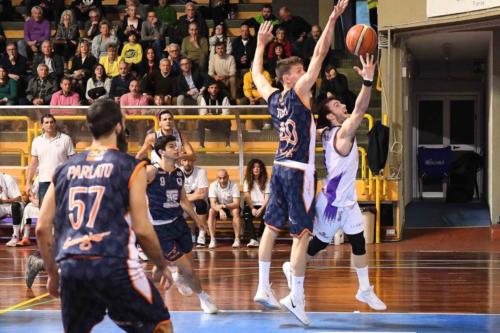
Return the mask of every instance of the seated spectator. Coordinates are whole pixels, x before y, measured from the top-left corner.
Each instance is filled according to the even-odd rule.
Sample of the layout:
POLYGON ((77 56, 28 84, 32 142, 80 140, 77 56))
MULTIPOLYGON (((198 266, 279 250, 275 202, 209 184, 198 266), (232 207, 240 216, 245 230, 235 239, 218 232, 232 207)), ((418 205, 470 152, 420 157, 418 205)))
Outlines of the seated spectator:
POLYGON ((227 54, 225 49, 226 45, 224 42, 218 42, 216 45, 216 52, 213 57, 210 58, 209 65, 208 73, 211 78, 215 81, 221 83, 226 89, 229 88, 230 94, 232 99, 235 100, 237 96, 236 62, 233 56, 227 54))
POLYGON ((118 75, 119 75, 119 64, 123 61, 122 57, 117 55, 117 46, 113 44, 109 44, 107 47, 107 54, 99 58, 99 63, 103 65, 108 76, 108 77, 112 78, 118 75))
POLYGON ((209 57, 212 57, 215 53, 215 46, 217 42, 221 42, 225 43, 226 47, 226 53, 231 55, 232 51, 232 43, 231 39, 227 36, 227 30, 224 24, 220 23, 215 26, 214 31, 212 35, 209 39, 209 44, 210 50, 209 57))
MULTIPOLYGON (((140 88, 138 80, 132 79, 129 84, 129 92, 124 94, 120 98, 120 107, 129 106, 147 106, 149 101, 148 96, 140 93, 140 88)), ((145 110, 143 109, 122 109, 128 115, 142 115, 145 110)))
POLYGON ((28 18, 31 13, 32 8, 36 6, 41 8, 43 12, 46 19, 50 21, 57 21, 60 17, 65 7, 64 0, 24 0, 25 9, 24 20, 28 19, 28 18))
POLYGON ((127 42, 131 33, 135 34, 137 39, 136 42, 139 41, 138 37, 140 36, 142 28, 143 21, 139 16, 137 12, 137 8, 135 5, 131 5, 126 8, 127 15, 123 19, 118 27, 117 32, 117 36, 121 44, 127 42))
POLYGON ((239 73, 240 77, 250 70, 250 65, 253 60, 256 48, 256 41, 254 37, 250 35, 249 25, 243 24, 240 27, 240 36, 234 39, 232 43, 232 49, 233 47, 232 55, 235 57, 236 67, 239 73))
POLYGON ((51 42, 47 40, 41 44, 41 53, 34 54, 33 63, 33 67, 37 68, 38 64, 43 63, 47 65, 49 69, 49 76, 53 78, 57 82, 63 77, 65 64, 63 57, 59 55, 54 54, 51 42))
POLYGON ((210 206, 208 219, 208 223, 210 238, 209 249, 214 249, 217 245, 215 237, 216 227, 216 218, 224 221, 230 218, 232 221, 235 238, 232 247, 236 248, 240 247, 240 215, 240 192, 238 184, 235 183, 229 180, 229 175, 225 169, 222 169, 217 172, 217 180, 211 183, 209 187, 209 192, 210 206))
POLYGON ((177 76, 172 74, 170 61, 165 58, 160 61, 159 70, 153 72, 149 74, 143 79, 141 83, 142 91, 147 94, 151 96, 160 95, 164 96, 164 105, 172 105, 173 99, 175 95, 176 90, 177 76))
POLYGON ((129 92, 130 81, 134 78, 129 72, 128 65, 122 61, 119 65, 119 75, 113 78, 112 78, 110 87, 109 96, 110 98, 114 99, 117 103, 120 102, 120 97, 125 94, 129 92))
MULTIPOLYGON (((192 205, 195 211, 204 226, 206 224, 208 216, 208 181, 207 172, 202 168, 195 166, 195 161, 191 159, 182 158, 184 159, 180 159, 181 170, 183 171, 185 178, 184 187, 187 198, 192 205)), ((196 242, 198 247, 204 247, 206 243, 206 230, 200 229, 196 242)))
POLYGON ((73 18, 73 14, 71 10, 65 10, 61 16, 60 22, 58 26, 54 43, 54 48, 57 55, 63 56, 65 61, 67 61, 74 55, 80 36, 79 28, 74 19, 73 18))
MULTIPOLYGON (((267 105, 267 101, 262 98, 255 85, 253 81, 252 72, 248 71, 243 78, 243 92, 244 96, 241 100, 241 104, 246 105, 267 105)), ((263 74, 267 81, 272 85, 272 80, 271 76, 268 71, 264 70, 262 74, 263 74)), ((270 129, 271 127, 270 123, 264 120, 263 129, 270 129)), ((254 120, 254 122, 258 122, 260 124, 256 127, 261 127, 261 122, 254 120)))
POLYGON ((155 11, 148 11, 147 20, 142 24, 141 35, 141 39, 145 46, 151 47, 155 50, 155 54, 158 59, 163 58, 163 50, 165 47, 165 42, 166 28, 165 24, 156 17, 155 11))
POLYGON ((144 21, 146 20, 148 11, 148 6, 144 4, 137 0, 126 0, 125 3, 125 7, 127 8, 131 6, 135 6, 137 9, 137 13, 140 18, 144 21))
POLYGON ((181 56, 181 52, 180 47, 178 44, 174 43, 170 43, 166 48, 165 50, 168 54, 167 58, 170 60, 171 64, 171 68, 173 75, 179 75, 181 72, 180 64, 179 63, 181 56))
POLYGON ((204 18, 196 9, 192 2, 188 2, 185 6, 185 15, 180 16, 177 22, 177 31, 175 35, 175 43, 181 43, 185 37, 189 36, 190 24, 192 23, 196 23, 198 30, 198 34, 202 37, 208 38, 208 28, 204 18))
MULTIPOLYGON (((102 0, 72 0, 71 7, 75 14, 76 19, 81 25, 85 21, 92 11, 98 11, 100 14, 102 11, 102 0)), ((88 31, 88 29, 85 30, 88 31)))
MULTIPOLYGON (((199 101, 203 92, 206 88, 206 86, 208 79, 201 70, 192 70, 192 66, 191 62, 189 58, 181 58, 180 62, 181 69, 181 73, 177 79, 177 105, 181 106, 186 105, 200 105, 199 101)), ((184 110, 179 110, 179 114, 184 114, 184 110)))
POLYGON ((191 23, 189 26, 189 36, 185 37, 182 42, 181 49, 181 53, 185 56, 189 58, 203 71, 207 69, 208 51, 209 53, 207 38, 203 37, 198 34, 198 28, 196 23, 191 23))
POLYGON ((132 71, 137 78, 141 78, 155 71, 158 67, 159 63, 157 57, 156 59, 155 51, 152 47, 148 47, 145 51, 141 63, 132 66, 132 71))
POLYGON ((349 90, 348 83, 346 76, 338 72, 336 68, 332 65, 328 65, 325 69, 324 73, 326 79, 322 80, 320 89, 318 97, 318 102, 320 102, 327 98, 331 97, 335 97, 341 102, 345 104, 348 111, 350 114, 353 110, 354 106, 356 97, 354 93, 349 90))
MULTIPOLYGON (((50 103, 51 106, 80 106, 80 95, 72 90, 72 82, 71 78, 65 77, 61 81, 60 85, 61 89, 53 94, 50 103)), ((79 109, 52 109, 50 113, 54 115, 75 115, 79 113, 79 109)))
POLYGON ((257 36, 260 26, 263 22, 267 21, 271 21, 273 25, 273 33, 275 33, 275 28, 276 30, 280 23, 278 18, 273 14, 273 7, 269 4, 264 4, 261 11, 261 14, 246 20, 243 24, 249 27, 254 29, 254 36, 257 36))
POLYGON ((226 19, 236 19, 236 10, 237 6, 233 5, 230 0, 215 0, 209 2, 209 12, 203 16, 207 18, 212 18, 214 25, 221 23, 224 23, 226 19))
POLYGON ((100 32, 100 28, 99 28, 102 18, 101 11, 95 8, 90 10, 88 15, 89 19, 85 22, 84 27, 84 38, 88 39, 91 42, 100 32))
POLYGON ((307 37, 306 38, 304 42, 304 46, 300 55, 300 56, 308 62, 310 61, 316 45, 322 32, 321 27, 318 25, 313 25, 311 29, 311 35, 307 37))
POLYGON ((2 25, 0 22, 0 54, 4 54, 6 47, 6 41, 7 39, 2 25))
POLYGON ((159 20, 166 24, 167 28, 168 29, 172 28, 176 25, 177 21, 177 18, 176 11, 173 7, 169 5, 167 0, 159 0, 158 2, 158 6, 154 7, 154 10, 159 20))
POLYGON ((266 168, 263 162, 258 159, 252 159, 248 164, 245 173, 245 177, 243 186, 244 198, 244 205, 243 216, 245 224, 245 230, 250 240, 246 247, 258 247, 259 245, 258 238, 261 237, 265 227, 264 219, 264 215, 270 194, 270 181, 268 177, 266 168), (255 232, 253 221, 254 218, 260 218, 260 225, 258 233, 255 232))
POLYGON ((128 36, 128 42, 124 45, 122 50, 121 57, 127 64, 138 64, 142 62, 143 55, 142 52, 142 47, 140 43, 138 43, 138 36, 136 32, 130 32, 128 36))
POLYGON ((279 82, 276 75, 276 66, 279 61, 284 59, 286 58, 285 53, 283 46, 284 45, 278 44, 277 43, 274 47, 274 56, 266 63, 265 67, 271 76, 273 80, 273 85, 274 87, 278 87, 280 83, 279 82))
MULTIPOLYGON (((21 55, 17 52, 17 47, 16 43, 9 42, 6 47, 6 51, 1 58, 0 64, 6 69, 9 74, 9 78, 15 80, 18 84, 25 81, 27 75, 27 71, 26 58, 21 55)), ((19 86, 20 90, 23 87, 19 86)))
POLYGON ((280 27, 284 29, 286 33, 286 39, 292 43, 302 45, 307 35, 311 29, 311 25, 301 17, 299 16, 292 15, 291 11, 286 7, 282 7, 279 11, 280 21, 281 19, 280 27))
POLYGON ((28 58, 28 50, 30 55, 39 52, 42 42, 50 39, 50 22, 43 18, 43 12, 40 6, 36 6, 31 9, 31 17, 24 24, 24 39, 19 41, 18 42, 18 51, 23 57, 28 58))
POLYGON ((0 66, 0 105, 15 105, 17 101, 18 96, 17 95, 17 84, 15 80, 9 78, 8 71, 2 66, 0 66))
POLYGON ((276 36, 275 40, 270 43, 269 42, 268 51, 268 59, 272 59, 274 54, 274 47, 278 44, 282 45, 284 50, 284 58, 287 58, 292 56, 292 44, 286 38, 285 30, 283 28, 279 27, 276 32, 276 36))
POLYGON ((90 53, 90 46, 89 42, 85 40, 81 40, 77 48, 76 53, 72 58, 68 66, 68 72, 71 76, 74 82, 73 85, 75 90, 79 92, 82 97, 85 91, 85 87, 89 78, 91 77, 95 67, 97 63, 97 59, 90 53))
MULTIPOLYGON (((206 109, 202 106, 229 106, 230 104, 229 99, 222 93, 218 83, 213 81, 208 87, 206 92, 202 94, 202 97, 199 101, 199 115, 230 115, 228 108, 206 109)), ((198 122, 198 131, 200 148, 205 148, 205 130, 208 129, 215 133, 221 133, 225 139, 226 148, 230 148, 231 120, 210 120, 200 119, 198 122)))
POLYGON ((52 95, 56 90, 56 83, 54 79, 49 76, 49 68, 45 63, 41 63, 36 67, 37 71, 37 76, 29 80, 27 89, 26 94, 26 100, 21 104, 44 105, 49 105, 52 95))
POLYGON ((29 238, 30 234, 30 230, 32 222, 32 219, 38 218, 39 214, 39 209, 40 205, 38 195, 38 188, 39 190, 38 181, 38 177, 36 177, 30 190, 28 194, 29 196, 29 200, 26 206, 24 207, 22 217, 20 228, 20 233, 22 229, 23 235, 22 240, 16 244, 19 246, 28 246, 32 244, 29 238))
POLYGON ((98 99, 107 98, 108 99, 111 85, 111 79, 107 77, 104 66, 98 63, 95 67, 93 76, 87 80, 86 87, 86 93, 85 95, 90 105, 91 104, 98 99))
POLYGON ((92 41, 92 54, 97 60, 102 56, 106 55, 107 51, 107 47, 111 44, 118 45, 118 39, 113 35, 111 35, 110 25, 107 21, 103 20, 99 25, 100 34, 95 37, 92 41))
POLYGON ((13 234, 11 239, 6 244, 6 246, 15 247, 19 241, 20 237, 20 227, 22 215, 21 193, 15 179, 10 175, 4 173, 0 173, 0 219, 11 215, 13 222, 13 234))

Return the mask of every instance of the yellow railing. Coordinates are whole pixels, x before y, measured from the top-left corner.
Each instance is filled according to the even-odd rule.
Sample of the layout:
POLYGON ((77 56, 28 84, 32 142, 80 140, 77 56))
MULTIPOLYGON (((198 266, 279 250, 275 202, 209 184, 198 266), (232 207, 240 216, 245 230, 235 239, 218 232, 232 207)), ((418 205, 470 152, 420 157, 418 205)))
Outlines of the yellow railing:
MULTIPOLYGON (((25 152, 23 149, 17 148, 2 148, 0 151, 0 155, 3 154, 7 155, 10 154, 19 154, 19 167, 15 169, 20 169, 21 171, 21 177, 20 182, 23 189, 24 189, 26 182, 26 166, 28 162, 28 157, 30 154, 25 152)), ((1 167, 0 165, 0 168, 8 168, 6 167, 1 167)), ((10 168, 12 167, 7 167, 10 168)))

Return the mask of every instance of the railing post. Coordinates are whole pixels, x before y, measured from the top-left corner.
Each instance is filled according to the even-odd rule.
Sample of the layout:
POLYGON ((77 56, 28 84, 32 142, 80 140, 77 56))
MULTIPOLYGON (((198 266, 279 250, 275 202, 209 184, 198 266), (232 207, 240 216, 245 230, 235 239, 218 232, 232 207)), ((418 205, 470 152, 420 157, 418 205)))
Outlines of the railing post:
POLYGON ((238 148, 239 158, 239 167, 240 171, 239 173, 240 181, 240 185, 242 185, 244 177, 244 151, 243 134, 240 116, 240 111, 238 108, 236 111, 237 137, 238 143, 239 150, 238 148))

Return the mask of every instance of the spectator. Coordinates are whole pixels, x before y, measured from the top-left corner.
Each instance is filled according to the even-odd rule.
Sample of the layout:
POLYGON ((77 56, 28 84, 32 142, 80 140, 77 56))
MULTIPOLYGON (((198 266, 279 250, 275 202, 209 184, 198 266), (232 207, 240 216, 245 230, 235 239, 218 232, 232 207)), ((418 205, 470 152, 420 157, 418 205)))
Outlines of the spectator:
POLYGON ((102 19, 101 12, 101 11, 96 8, 90 10, 88 15, 90 19, 86 21, 84 25, 84 37, 87 39, 91 42, 95 37, 99 35, 100 31, 100 24, 102 19))
POLYGON ((163 58, 163 50, 165 47, 165 40, 166 28, 165 24, 156 17, 155 11, 148 11, 147 19, 142 25, 141 38, 145 45, 152 46, 155 51, 155 56, 159 59, 163 58))
POLYGON ((114 44, 109 44, 107 47, 107 54, 99 58, 99 63, 103 65, 105 69, 107 75, 112 78, 119 75, 119 65, 123 60, 122 56, 117 56, 117 46, 114 44))
POLYGON ((140 35, 142 30, 142 25, 143 21, 139 16, 137 12, 137 8, 135 5, 131 5, 126 8, 127 14, 121 22, 117 31, 117 36, 121 44, 128 42, 130 34, 134 33, 137 39, 140 35))
POLYGON ((92 54, 97 60, 102 56, 106 55, 108 45, 112 44, 114 45, 118 45, 118 39, 113 35, 111 35, 110 29, 110 25, 107 21, 103 20, 99 25, 100 34, 95 37, 92 41, 92 54))
POLYGON ((227 55, 232 53, 232 43, 231 39, 227 36, 227 30, 224 24, 220 23, 215 26, 214 31, 212 35, 209 39, 210 52, 209 56, 212 57, 215 53, 215 46, 217 42, 221 42, 225 43, 226 47, 226 51, 227 55))
POLYGON ((177 81, 177 77, 172 74, 171 65, 170 61, 165 58, 160 61, 159 71, 154 71, 143 79, 141 85, 143 93, 144 92, 151 96, 160 95, 164 95, 164 105, 172 105, 173 99, 175 95, 176 85, 177 81))
POLYGON ((168 29, 172 28, 176 25, 177 21, 177 19, 176 10, 171 6, 167 3, 167 0, 159 0, 158 2, 158 6, 154 7, 154 10, 159 20, 166 24, 167 28, 168 29))
MULTIPOLYGON (((181 58, 180 62, 181 70, 181 75, 178 76, 177 83, 177 105, 181 106, 186 105, 200 105, 199 101, 201 98, 201 94, 204 92, 208 79, 201 71, 197 70, 192 70, 192 66, 191 62, 189 58, 181 58)), ((184 114, 184 110, 179 110, 179 114, 184 114)))
POLYGON ((209 189, 210 208, 209 212, 208 223, 209 231, 211 239, 209 245, 209 249, 212 249, 216 247, 216 241, 215 237, 216 227, 216 219, 218 218, 223 221, 232 217, 232 221, 235 239, 232 245, 235 248, 240 247, 240 218, 239 214, 240 210, 240 192, 238 184, 235 183, 229 180, 229 176, 225 168, 217 171, 217 180, 210 184, 209 189))
POLYGON ((138 43, 138 37, 137 33, 133 31, 129 33, 128 38, 128 42, 124 45, 122 50, 121 57, 127 64, 138 64, 142 62, 142 58, 143 56, 142 51, 142 47, 140 43, 138 43))
POLYGON ((28 87, 26 93, 26 101, 21 104, 44 105, 49 105, 52 95, 56 90, 56 83, 54 79, 49 76, 49 70, 47 65, 41 62, 37 67, 37 76, 32 78, 28 83, 28 87))
MULTIPOLYGON (((199 102, 200 107, 199 112, 200 115, 230 115, 228 108, 214 109, 206 109, 202 106, 229 106, 230 104, 229 99, 222 93, 218 83, 213 81, 208 87, 206 92, 202 94, 202 97, 199 102)), ((215 133, 221 133, 225 139, 226 148, 230 148, 231 120, 210 120, 200 119, 198 122, 198 126, 199 142, 200 148, 205 148, 205 130, 209 129, 215 133)))
POLYGON ((139 16, 143 21, 146 19, 148 11, 148 6, 147 6, 143 4, 140 1, 136 0, 126 0, 125 3, 125 7, 127 8, 131 6, 135 6, 137 8, 137 12, 139 16))
POLYGON ((15 105, 17 100, 17 84, 14 80, 9 78, 9 74, 7 70, 2 66, 0 66, 0 105, 15 105))
POLYGON ((83 97, 85 91, 85 87, 89 78, 90 78, 97 63, 97 59, 90 53, 90 46, 89 42, 85 40, 81 40, 77 48, 76 53, 72 58, 69 64, 68 71, 74 81, 74 86, 76 90, 80 92, 83 97))
POLYGON ((18 42, 18 52, 27 59, 28 55, 28 49, 29 47, 30 54, 40 52, 40 47, 42 42, 50 39, 50 25, 49 21, 43 18, 43 12, 40 6, 36 6, 31 9, 31 18, 26 21, 24 25, 24 39, 19 41, 18 42))
MULTIPOLYGON (((77 21, 81 22, 81 25, 85 21, 92 11, 98 11, 100 14, 102 11, 102 0, 73 0, 71 6, 75 14, 77 21)), ((88 31, 87 27, 85 31, 88 31)))
POLYGON ((273 14, 273 10, 271 5, 269 4, 264 4, 261 11, 261 14, 246 20, 243 24, 248 26, 249 28, 253 28, 254 30, 254 36, 256 36, 260 27, 261 24, 266 21, 271 21, 273 25, 273 32, 274 34, 275 30, 279 25, 279 19, 273 14))
POLYGON ((202 37, 208 38, 208 28, 205 21, 204 17, 196 10, 194 5, 192 2, 188 2, 185 6, 185 15, 181 16, 178 20, 177 25, 176 42, 178 43, 182 42, 184 38, 190 35, 190 24, 196 23, 198 30, 198 34, 202 37))
MULTIPOLYGON (((80 105, 80 95, 72 90, 72 81, 69 77, 64 77, 61 81, 60 86, 62 90, 55 92, 52 96, 50 103, 51 106, 76 106, 80 105)), ((79 109, 70 108, 72 109, 52 109, 50 114, 57 115, 75 115, 79 113, 79 109)))
POLYGON ((269 199, 270 191, 270 181, 268 177, 266 168, 263 162, 258 159, 252 159, 247 165, 243 187, 244 197, 244 204, 243 217, 244 219, 246 232, 250 240, 246 247, 258 247, 259 243, 257 239, 262 235, 265 226, 264 219, 265 210, 269 199), (260 218, 261 222, 260 223, 258 234, 256 234, 253 224, 253 218, 260 218))
POLYGON ((196 63, 201 70, 206 70, 207 66, 207 59, 209 50, 208 47, 208 42, 206 38, 198 34, 198 28, 196 23, 191 23, 189 26, 189 35, 183 39, 181 49, 181 53, 185 56, 191 59, 194 63, 196 63))
POLYGON ((65 64, 63 57, 59 55, 53 53, 53 50, 51 42, 47 40, 41 44, 41 53, 34 54, 33 63, 33 68, 37 68, 37 67, 41 62, 47 65, 49 69, 49 76, 57 82, 63 77, 65 64))
POLYGON ((19 243, 20 233, 20 227, 22 215, 21 197, 21 193, 15 179, 10 175, 4 173, 0 173, 0 219, 1 219, 7 216, 11 216, 13 221, 13 234, 11 239, 6 244, 6 246, 15 247, 19 243))
MULTIPOLYGON (((243 92, 244 96, 241 100, 241 104, 246 105, 267 105, 267 101, 262 98, 255 85, 253 81, 252 72, 248 71, 243 78, 243 92)), ((269 83, 272 84, 272 80, 271 76, 268 71, 264 70, 263 73, 264 76, 269 83)), ((270 123, 266 120, 263 125, 263 129, 270 129, 271 127, 270 123)), ((260 121, 258 127, 262 127, 260 121)), ((257 123, 258 121, 253 120, 257 123)))
POLYGON ((276 73, 276 69, 277 63, 281 60, 285 59, 284 49, 282 45, 277 43, 274 47, 274 57, 268 61, 266 65, 266 69, 269 73, 270 74, 273 81, 273 86, 276 87, 280 86, 281 84, 278 79, 276 73))
MULTIPOLYGON (((180 160, 181 168, 185 177, 184 188, 188 199, 202 223, 204 225, 206 224, 208 216, 208 181, 207 172, 202 168, 195 166, 195 160, 184 158, 180 160)), ((204 247, 206 243, 205 234, 206 236, 206 230, 200 229, 196 242, 198 247, 204 247)))
POLYGON ((311 29, 311 36, 307 37, 304 42, 304 46, 300 55, 300 56, 308 62, 310 61, 316 45, 322 32, 321 27, 318 25, 313 25, 311 29))
POLYGON ((119 75, 113 78, 112 77, 109 94, 109 97, 115 100, 116 103, 120 102, 120 97, 125 94, 129 92, 130 81, 134 78, 129 72, 128 65, 123 61, 119 63, 119 75))
POLYGON ((155 54, 155 50, 151 47, 147 47, 145 52, 145 56, 143 56, 143 58, 140 64, 132 66, 133 70, 133 71, 137 73, 136 77, 140 78, 151 73, 157 69, 159 64, 157 58, 155 54))
POLYGON ((108 98, 110 90, 111 84, 111 80, 107 77, 104 66, 98 63, 95 67, 93 76, 87 80, 86 87, 86 93, 85 95, 89 103, 90 104, 94 103, 97 99, 108 98))
POLYGON ((28 246, 32 244, 29 238, 31 225, 34 218, 38 218, 39 214, 39 206, 40 208, 38 197, 38 177, 36 177, 30 192, 28 193, 29 201, 23 210, 22 218, 20 228, 23 232, 23 239, 15 245, 20 246, 28 246))
POLYGON ((171 68, 173 75, 179 75, 181 72, 181 70, 179 62, 181 54, 179 45, 175 43, 171 43, 166 47, 165 51, 167 51, 168 55, 168 59, 170 60, 171 64, 171 68))
POLYGON ((282 45, 285 53, 283 57, 287 58, 292 56, 292 45, 290 41, 286 39, 286 33, 284 29, 280 27, 279 27, 276 32, 276 36, 275 40, 270 43, 269 42, 268 51, 268 58, 269 60, 273 58, 274 52, 274 47, 278 44, 282 45))
POLYGON ((230 94, 232 99, 235 100, 237 96, 236 62, 233 56, 227 54, 225 49, 226 45, 224 42, 218 42, 216 45, 216 52, 213 57, 210 57, 208 74, 212 77, 213 80, 222 84, 226 89, 229 88, 230 94))
POLYGON ((325 69, 325 78, 326 79, 322 80, 320 89, 318 97, 318 102, 320 102, 327 98, 333 97, 337 98, 340 102, 344 103, 349 113, 353 111, 354 106, 356 97, 354 93, 349 90, 348 83, 346 76, 338 72, 336 68, 332 65, 328 65, 325 69))
POLYGON ((256 41, 254 37, 250 35, 249 25, 243 24, 240 27, 240 36, 233 40, 232 45, 233 50, 231 54, 235 57, 236 67, 242 77, 250 68, 250 64, 253 60, 256 48, 256 41))
POLYGON ((17 52, 17 43, 9 42, 6 47, 6 51, 1 58, 1 65, 6 69, 9 74, 9 78, 14 79, 18 84, 18 88, 21 89, 24 84, 21 87, 21 83, 24 83, 27 75, 26 58, 21 55, 17 52))
POLYGON ((6 41, 7 39, 2 25, 0 22, 0 54, 4 54, 6 47, 6 41))
POLYGON ((73 18, 73 14, 71 10, 66 10, 61 14, 60 22, 57 29, 56 36, 54 44, 55 51, 57 55, 63 56, 65 61, 68 61, 75 52, 80 36, 79 28, 73 18))
POLYGON ((302 45, 307 35, 311 29, 311 25, 307 22, 301 17, 292 15, 291 11, 286 7, 282 7, 279 12, 280 19, 281 21, 280 26, 285 30, 287 39, 293 43, 297 43, 302 45))
POLYGON ((45 17, 50 21, 57 21, 60 17, 65 7, 64 0, 24 0, 25 10, 25 14, 23 15, 26 20, 30 14, 32 9, 36 6, 41 8, 43 12, 45 17))
MULTIPOLYGON (((122 95, 120 99, 120 107, 129 106, 148 106, 148 96, 140 93, 140 88, 138 80, 132 79, 129 84, 129 92, 122 95)), ((142 115, 144 111, 143 109, 122 109, 128 115, 142 115)))

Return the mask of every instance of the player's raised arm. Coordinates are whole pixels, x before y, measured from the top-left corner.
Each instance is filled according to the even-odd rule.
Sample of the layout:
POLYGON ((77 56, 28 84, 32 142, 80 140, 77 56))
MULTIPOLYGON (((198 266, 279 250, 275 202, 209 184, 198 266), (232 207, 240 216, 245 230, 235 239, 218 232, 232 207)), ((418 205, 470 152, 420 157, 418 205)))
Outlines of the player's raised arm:
POLYGON ((265 21, 260 27, 257 38, 257 45, 252 67, 252 77, 256 87, 261 96, 267 101, 269 97, 273 92, 277 90, 276 88, 272 87, 270 83, 266 79, 263 74, 263 68, 265 48, 266 46, 274 37, 272 33, 273 27, 271 21, 265 21))
POLYGON ((294 88, 296 92, 301 98, 303 100, 307 100, 310 95, 310 91, 319 76, 322 64, 330 48, 333 38, 335 27, 335 23, 345 10, 349 3, 349 0, 340 0, 338 4, 334 8, 329 18, 324 30, 319 39, 316 45, 307 71, 297 82, 294 88))

